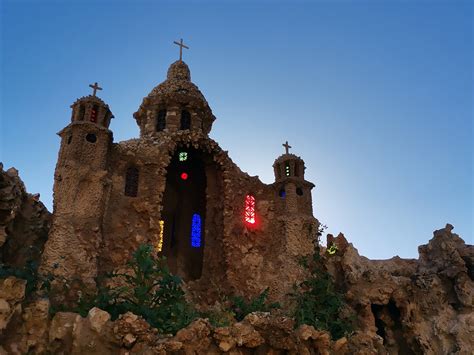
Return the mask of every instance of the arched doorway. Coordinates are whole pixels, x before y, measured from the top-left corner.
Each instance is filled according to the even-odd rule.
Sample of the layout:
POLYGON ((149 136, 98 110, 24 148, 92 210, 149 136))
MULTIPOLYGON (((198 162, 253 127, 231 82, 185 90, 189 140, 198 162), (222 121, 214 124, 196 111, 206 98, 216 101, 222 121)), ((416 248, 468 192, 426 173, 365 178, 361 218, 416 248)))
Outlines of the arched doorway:
POLYGON ((167 169, 166 185, 163 200, 162 220, 164 221, 163 240, 163 247, 162 252, 167 258, 170 271, 186 280, 195 280, 200 278, 202 273, 204 253, 204 248, 206 244, 205 231, 206 211, 207 207, 206 194, 207 183, 206 172, 206 165, 201 152, 195 149, 183 148, 176 151, 167 169))

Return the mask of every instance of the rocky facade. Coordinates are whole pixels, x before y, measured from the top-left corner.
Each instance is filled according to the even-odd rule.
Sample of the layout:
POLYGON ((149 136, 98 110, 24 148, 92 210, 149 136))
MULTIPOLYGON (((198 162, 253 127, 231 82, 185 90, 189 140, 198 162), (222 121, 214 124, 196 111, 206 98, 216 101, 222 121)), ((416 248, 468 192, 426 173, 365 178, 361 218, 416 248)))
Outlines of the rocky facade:
POLYGON ((251 313, 242 320, 225 327, 213 327, 207 319, 197 319, 174 336, 160 334, 141 318, 129 312, 112 321, 108 313, 96 308, 91 309, 85 319, 76 313, 60 312, 51 317, 48 313, 49 300, 41 299, 25 302, 25 281, 11 277, 0 281, 0 354, 47 353, 60 354, 305 354, 471 354, 474 348, 473 275, 474 248, 453 233, 449 225, 444 229, 435 231, 433 239, 426 245, 419 247, 420 259, 410 260, 395 258, 388 260, 373 261, 360 256, 342 235, 328 239, 339 247, 336 254, 326 257, 326 265, 334 275, 340 288, 344 289, 347 302, 357 316, 355 332, 341 339, 331 340, 330 334, 306 325, 295 328, 294 320, 285 315, 282 309, 273 313, 251 313))
POLYGON ((21 268, 32 262, 39 263, 40 257, 45 243, 47 239, 51 221, 51 215, 42 203, 40 202, 38 194, 29 194, 20 178, 16 169, 11 168, 6 171, 3 170, 3 166, 0 162, 0 263, 10 267, 21 268))
MULTIPOLYGON (((328 333, 305 325, 294 330, 294 321, 285 315, 284 309, 274 314, 260 313, 249 314, 242 322, 237 322, 227 327, 213 328, 207 320, 199 319, 177 333, 174 337, 160 334, 138 316, 129 313, 112 322, 108 313, 95 308, 84 318, 75 313, 59 312, 53 318, 49 313, 49 299, 31 297, 25 301, 26 281, 13 277, 0 280, 0 354, 46 353, 61 354, 69 353, 82 354, 158 354, 162 353, 189 354, 193 353, 272 354, 294 353, 301 354, 471 354, 474 347, 474 248, 452 232, 453 226, 448 226, 436 231, 428 244, 419 247, 420 259, 403 259, 396 257, 389 260, 370 260, 360 255, 342 234, 335 238, 328 234, 327 244, 336 246, 337 250, 333 255, 324 250, 325 263, 356 317, 356 330, 352 335, 333 341, 328 333)), ((27 194, 16 170, 0 171, 1 183, 2 230, 6 241, 10 239, 24 241, 21 248, 17 247, 2 262, 12 260, 9 265, 23 267, 23 262, 13 263, 14 260, 27 260, 30 245, 37 245, 40 252, 50 223, 50 215, 38 200, 38 196, 27 194)), ((201 299, 204 307, 209 302, 201 299)))
POLYGON ((152 244, 158 253, 167 257, 170 270, 187 281, 194 297, 213 303, 217 298, 216 285, 234 294, 257 295, 269 286, 272 300, 281 300, 291 289, 292 284, 304 276, 297 258, 310 254, 319 223, 312 213, 311 189, 315 186, 304 179, 304 160, 292 154, 283 154, 274 162, 275 183, 268 185, 240 170, 214 140, 208 136, 215 118, 205 98, 191 79, 190 69, 183 61, 177 61, 170 66, 166 80, 153 89, 144 99, 134 116, 140 128, 140 138, 114 143, 109 124, 113 116, 108 106, 96 96, 82 97, 73 104, 71 123, 60 132, 61 144, 55 175, 53 223, 43 256, 41 272, 76 283, 78 292, 88 287, 93 293, 98 278, 105 273, 125 269, 125 263, 141 243, 152 244), (192 220, 199 217, 199 245, 191 244, 192 220), (253 216, 246 218, 248 198, 254 198, 253 216))
POLYGON ((357 314, 360 329, 370 336, 379 335, 383 340, 384 348, 391 354, 469 354, 474 348, 474 246, 465 244, 460 237, 452 232, 453 227, 448 224, 445 228, 434 232, 434 236, 428 244, 419 247, 419 260, 395 257, 389 260, 372 260, 359 256, 356 249, 341 235, 336 238, 328 236, 328 245, 334 244, 338 246, 336 254, 328 258, 328 267, 345 295, 348 302, 357 314))

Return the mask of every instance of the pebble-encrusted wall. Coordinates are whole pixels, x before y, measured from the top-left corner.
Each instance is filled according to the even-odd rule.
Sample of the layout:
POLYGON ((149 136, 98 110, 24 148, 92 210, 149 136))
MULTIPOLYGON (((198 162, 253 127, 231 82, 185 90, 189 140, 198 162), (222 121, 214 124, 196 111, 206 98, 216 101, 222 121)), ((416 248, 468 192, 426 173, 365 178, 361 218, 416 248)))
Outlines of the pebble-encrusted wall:
MULTIPOLYGON (((317 232, 319 222, 312 216, 311 189, 315 186, 304 180, 304 163, 302 159, 287 153, 278 158, 273 167, 282 170, 291 165, 291 175, 279 170, 275 183, 268 185, 240 170, 214 140, 210 139, 208 135, 215 117, 197 86, 190 82, 189 68, 181 61, 171 64, 167 80, 152 90, 134 115, 141 130, 140 138, 112 144, 112 133, 108 128, 109 121, 88 119, 92 112, 75 112, 83 107, 89 107, 88 100, 112 117, 108 106, 94 96, 79 99, 73 106, 73 122, 60 133, 62 141, 55 177, 55 206, 53 224, 43 258, 42 272, 52 271, 66 278, 79 278, 93 287, 96 276, 115 270, 123 270, 132 254, 140 244, 149 243, 156 247, 158 254, 163 225, 165 197, 170 172, 172 159, 181 151, 192 150, 199 156, 205 176, 205 203, 203 232, 202 272, 198 278, 184 278, 190 293, 203 302, 211 303, 224 292, 254 296, 270 286, 270 298, 280 300, 289 292, 293 283, 304 277, 297 258, 313 251, 312 243, 317 232), (246 223, 244 216, 246 195, 255 197, 255 223, 246 223), (136 191, 132 194, 126 193, 127 173, 131 168, 136 172, 136 191), (180 129, 179 115, 184 111, 190 112, 191 122, 189 129, 180 129), (157 121, 160 111, 166 111, 165 126, 157 133, 157 121)), ((166 224, 163 228, 175 228, 166 224)))

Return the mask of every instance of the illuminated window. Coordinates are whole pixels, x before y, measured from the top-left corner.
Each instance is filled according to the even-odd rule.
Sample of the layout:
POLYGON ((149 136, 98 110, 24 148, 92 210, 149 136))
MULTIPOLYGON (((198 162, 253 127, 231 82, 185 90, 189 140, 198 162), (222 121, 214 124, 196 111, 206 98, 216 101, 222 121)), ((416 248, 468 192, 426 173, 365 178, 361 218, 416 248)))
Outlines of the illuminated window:
POLYGON ((255 216, 255 197, 252 195, 246 195, 245 200, 245 222, 246 222, 253 225, 256 221, 255 216))
POLYGON ((201 247, 201 216, 198 214, 193 214, 192 218, 191 237, 191 246, 196 248, 201 247))
POLYGON ((285 167, 285 174, 288 178, 290 175, 290 168, 289 164, 286 164, 285 167))
POLYGON ((186 161, 188 157, 188 156, 187 152, 180 152, 179 155, 179 161, 186 161))
POLYGON ((161 220, 159 222, 159 235, 158 242, 156 248, 158 252, 161 252, 162 250, 163 245, 164 227, 164 222, 165 221, 161 220))
POLYGON ((187 180, 189 176, 188 175, 186 172, 182 172, 180 176, 182 180, 187 180))
POLYGON ((92 122, 96 123, 97 121, 98 106, 96 105, 95 104, 91 110, 90 119, 91 123, 92 122))
POLYGON ((156 125, 156 129, 159 133, 159 131, 163 131, 166 127, 166 117, 167 111, 165 110, 160 110, 158 113, 157 118, 156 125))
POLYGON ((125 180, 125 187, 124 191, 126 196, 135 197, 137 196, 138 190, 139 170, 135 167, 129 167, 127 170, 125 180))

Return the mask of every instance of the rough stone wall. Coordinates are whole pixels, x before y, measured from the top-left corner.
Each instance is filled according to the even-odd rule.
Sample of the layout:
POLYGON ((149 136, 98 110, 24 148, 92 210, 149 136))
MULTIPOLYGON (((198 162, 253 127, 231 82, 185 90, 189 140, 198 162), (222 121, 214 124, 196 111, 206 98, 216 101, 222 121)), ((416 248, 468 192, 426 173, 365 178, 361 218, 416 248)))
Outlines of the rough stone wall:
POLYGON ((208 172, 217 175, 207 187, 209 218, 205 218, 206 242, 204 253, 202 279, 188 283, 195 296, 213 303, 218 297, 221 288, 227 292, 249 295, 255 295, 270 287, 272 299, 279 299, 289 291, 291 284, 301 278, 302 273, 297 261, 298 255, 305 255, 312 251, 311 238, 316 232, 316 220, 311 216, 300 216, 297 212, 296 196, 292 218, 277 218, 288 213, 286 208, 275 214, 275 200, 280 204, 278 193, 273 185, 265 185, 256 177, 251 177, 241 171, 218 145, 201 132, 186 132, 180 131, 172 134, 162 134, 158 137, 141 138, 114 144, 109 159, 109 182, 103 228, 104 241, 100 253, 100 272, 106 272, 123 268, 134 250, 142 243, 157 244, 159 236, 159 222, 162 210, 167 168, 177 147, 193 147, 208 154, 214 161, 216 169, 208 172), (139 188, 137 197, 129 197, 124 195, 126 169, 131 166, 139 168, 139 188), (246 225, 244 221, 245 196, 250 193, 256 197, 257 222, 255 227, 246 225))
POLYGON ((329 256, 324 252, 326 265, 337 281, 339 288, 344 289, 346 300, 357 316, 354 333, 333 341, 327 332, 305 325, 295 328, 294 320, 284 314, 287 310, 264 313, 255 312, 248 315, 243 320, 224 327, 213 327, 207 319, 197 319, 174 336, 160 334, 141 318, 129 312, 112 321, 108 313, 96 308, 91 309, 85 318, 74 313, 60 312, 51 318, 48 312, 49 303, 44 298, 24 304, 25 281, 11 277, 0 281, 0 353, 70 354, 224 354, 398 354, 447 354, 470 355, 474 348, 474 318, 473 305, 474 287, 472 277, 474 254, 474 247, 466 244, 448 227, 434 232, 434 238, 426 245, 420 246, 420 259, 402 259, 395 257, 389 260, 372 260, 359 256, 355 248, 346 241, 343 235, 336 237, 328 236, 329 242, 337 245, 338 249, 335 255, 329 256))
POLYGON ((372 336, 379 336, 388 354, 420 354, 470 354, 474 348, 474 284, 473 280, 474 250, 473 245, 466 245, 460 237, 452 232, 452 226, 448 225, 443 229, 435 231, 433 239, 427 244, 419 247, 420 260, 395 258, 387 260, 370 260, 359 255, 354 247, 346 241, 343 235, 333 238, 329 236, 328 243, 334 243, 339 247, 335 255, 327 257, 327 265, 343 290, 349 303, 356 313, 360 330, 372 336))
POLYGON ((0 262, 8 266, 19 268, 24 267, 27 262, 38 262, 46 241, 51 222, 51 215, 46 208, 39 200, 39 194, 32 195, 27 193, 24 185, 20 178, 16 169, 11 168, 6 171, 3 170, 3 166, 0 162, 0 262))
POLYGON ((102 241, 102 220, 104 212, 105 190, 108 183, 107 177, 108 173, 107 169, 108 155, 112 139, 112 133, 107 129, 91 123, 83 122, 75 122, 66 127, 60 134, 62 141, 55 173, 54 196, 54 213, 53 222, 45 248, 41 270, 43 274, 51 273, 58 278, 64 278, 68 280, 80 280, 88 287, 95 288, 95 278, 98 272, 97 259, 102 241), (90 134, 94 136, 95 140, 91 138, 90 134))

